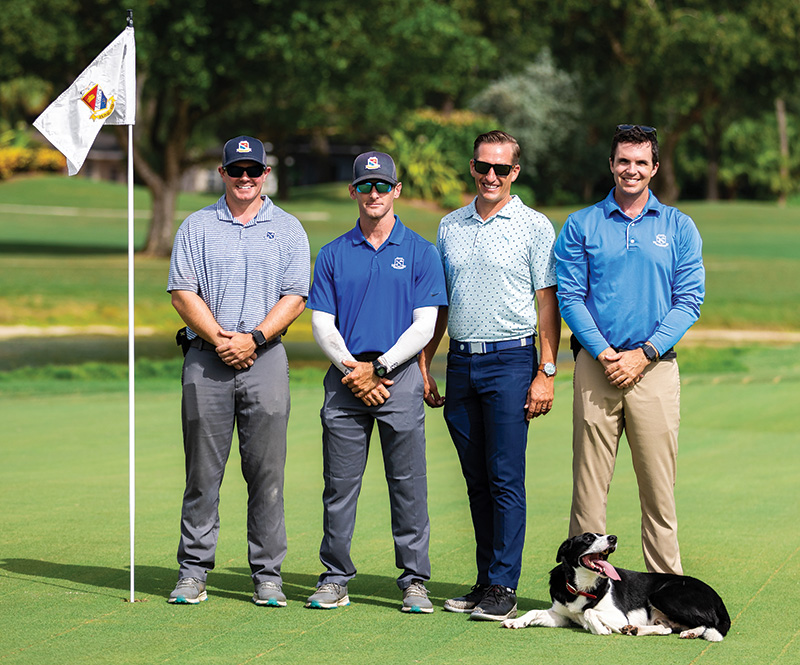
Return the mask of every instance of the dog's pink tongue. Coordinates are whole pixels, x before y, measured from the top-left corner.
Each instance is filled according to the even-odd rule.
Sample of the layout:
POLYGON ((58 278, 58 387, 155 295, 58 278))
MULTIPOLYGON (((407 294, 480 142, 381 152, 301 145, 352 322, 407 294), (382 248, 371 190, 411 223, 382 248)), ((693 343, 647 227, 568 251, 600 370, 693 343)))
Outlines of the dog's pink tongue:
POLYGON ((599 559, 594 562, 596 566, 602 569, 603 573, 609 578, 619 581, 621 579, 619 575, 613 566, 607 561, 599 559))

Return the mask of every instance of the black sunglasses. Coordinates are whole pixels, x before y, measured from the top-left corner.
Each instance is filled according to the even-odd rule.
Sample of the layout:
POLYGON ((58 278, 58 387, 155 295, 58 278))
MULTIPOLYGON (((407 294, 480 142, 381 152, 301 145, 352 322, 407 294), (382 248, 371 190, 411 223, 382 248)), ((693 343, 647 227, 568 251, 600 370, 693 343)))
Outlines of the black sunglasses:
POLYGON ((231 178, 241 178, 245 172, 251 178, 258 178, 264 173, 265 167, 261 165, 255 165, 244 167, 233 164, 228 166, 223 169, 231 178))
POLYGON ((373 187, 373 185, 378 193, 383 194, 390 192, 393 186, 389 183, 383 182, 364 182, 355 186, 356 191, 363 194, 367 194, 371 192, 373 187))
POLYGON ((657 132, 656 128, 649 126, 639 125, 625 124, 621 124, 616 126, 616 132, 629 131, 635 129, 640 129, 643 133, 654 135, 657 139, 657 132))
POLYGON ((477 160, 473 160, 473 165, 476 172, 480 174, 487 174, 490 169, 494 169, 496 176, 501 177, 507 176, 513 168, 513 165, 503 164, 494 164, 477 160))

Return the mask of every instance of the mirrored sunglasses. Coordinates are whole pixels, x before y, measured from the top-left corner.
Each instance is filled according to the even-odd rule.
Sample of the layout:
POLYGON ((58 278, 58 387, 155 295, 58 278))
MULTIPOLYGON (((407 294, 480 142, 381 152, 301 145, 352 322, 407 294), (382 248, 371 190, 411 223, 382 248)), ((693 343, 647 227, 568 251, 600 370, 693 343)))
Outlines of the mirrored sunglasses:
POLYGON ((385 182, 363 182, 355 186, 356 191, 363 194, 367 194, 371 192, 373 187, 373 185, 378 193, 383 194, 390 192, 394 186, 385 182))
POLYGON ((224 168, 225 172, 232 178, 238 178, 242 177, 244 173, 247 173, 248 177, 253 178, 258 178, 264 173, 265 167, 261 165, 253 165, 245 167, 233 164, 224 168))
POLYGON ((490 169, 494 169, 495 175, 499 177, 504 177, 508 175, 513 168, 513 165, 503 164, 494 164, 482 161, 474 160, 474 170, 480 174, 487 174, 490 169))

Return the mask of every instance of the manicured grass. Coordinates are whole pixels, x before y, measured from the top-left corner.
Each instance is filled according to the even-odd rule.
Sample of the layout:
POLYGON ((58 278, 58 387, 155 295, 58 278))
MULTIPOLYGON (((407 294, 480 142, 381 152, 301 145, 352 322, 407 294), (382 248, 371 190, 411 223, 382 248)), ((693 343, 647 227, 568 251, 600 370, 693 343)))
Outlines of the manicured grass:
MULTIPOLYGON (((427 617, 400 614, 385 484, 378 447, 372 453, 364 483, 352 552, 360 573, 350 586, 352 606, 332 611, 311 611, 301 607, 320 571, 317 554, 321 533, 320 370, 294 371, 286 487, 286 510, 290 550, 283 568, 288 608, 256 608, 252 603, 244 531, 245 489, 234 450, 223 487, 217 568, 209 576, 209 601, 197 607, 167 605, 165 598, 174 585, 183 466, 176 364, 151 365, 150 376, 137 381, 137 448, 136 597, 144 602, 123 603, 128 594, 127 405, 123 379, 85 369, 78 382, 109 381, 105 391, 55 395, 46 391, 47 373, 27 391, 0 388, 4 419, 0 493, 3 521, 0 561, 0 661, 7 664, 192 662, 198 664, 272 662, 301 663, 531 663, 560 665, 598 659, 615 664, 765 663, 788 665, 800 659, 795 613, 786 610, 786 595, 800 583, 799 466, 796 401, 800 364, 797 347, 780 350, 740 350, 735 367, 727 367, 713 356, 686 358, 682 392, 683 414, 677 495, 684 569, 714 585, 726 601, 734 625, 723 644, 665 638, 596 637, 578 630, 535 629, 508 631, 441 611, 442 601, 474 583, 473 543, 463 481, 440 412, 428 410, 427 432, 433 575, 429 585, 437 610, 427 617)), ((570 382, 567 374, 557 384, 555 409, 532 426, 528 454, 528 527, 519 602, 521 611, 548 606, 547 575, 566 531, 570 497, 570 382)), ((641 569, 637 494, 628 453, 623 443, 609 502, 609 529, 621 538, 613 560, 618 566, 641 569)))
MULTIPOLYGON (((127 307, 125 186, 57 176, 24 178, 0 184, 0 302, 0 325, 127 325, 127 307), (53 207, 76 209, 55 214, 53 207)), ((707 296, 697 328, 749 328, 800 330, 800 205, 781 209, 769 203, 691 203, 681 204, 681 208, 694 218, 704 238, 704 254, 707 271, 707 296)), ((343 183, 294 190, 292 200, 280 204, 299 217, 308 232, 314 257, 321 246, 353 226, 357 213, 343 183)), ((165 292, 168 260, 136 259, 136 323, 170 335, 180 324, 165 292)), ((443 211, 399 199, 397 210, 404 221, 432 241, 443 211)), ((137 244, 143 243, 150 197, 145 190, 137 187, 137 244)), ((216 200, 216 195, 182 195, 179 200, 179 222, 184 214, 216 200)), ((309 317, 305 314, 291 330, 299 341, 311 341, 309 317)), ((559 229, 571 209, 560 208, 545 210, 559 229)))

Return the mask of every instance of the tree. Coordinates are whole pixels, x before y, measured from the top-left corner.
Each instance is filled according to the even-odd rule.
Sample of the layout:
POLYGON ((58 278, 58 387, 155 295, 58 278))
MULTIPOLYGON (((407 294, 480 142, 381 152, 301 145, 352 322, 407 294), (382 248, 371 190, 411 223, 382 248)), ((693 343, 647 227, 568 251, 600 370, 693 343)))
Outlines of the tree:
POLYGON ((552 23, 554 34, 553 47, 558 61, 569 69, 604 82, 607 95, 615 100, 619 121, 658 126, 661 151, 659 190, 666 202, 674 201, 680 192, 673 162, 676 146, 689 129, 730 101, 729 91, 737 89, 737 82, 750 71, 756 57, 764 48, 765 35, 753 31, 747 14, 731 9, 728 2, 709 0, 688 0, 665 3, 624 3, 617 0, 599 5, 589 0, 569 0, 555 5, 542 0, 538 7, 552 23))
MULTIPOLYGON (((459 98, 474 76, 473 59, 489 60, 494 53, 489 41, 479 35, 479 25, 447 5, 431 0, 400 0, 386 5, 350 3, 343 0, 229 0, 225 2, 178 0, 132 0, 137 40, 139 102, 133 149, 136 172, 152 192, 153 212, 145 254, 167 256, 172 244, 175 203, 184 170, 207 159, 206 149, 218 150, 223 139, 241 133, 263 136, 273 143, 280 158, 285 157, 287 143, 293 137, 342 135, 369 138, 387 130, 395 117, 417 106, 459 98)), ((7 0, 0 23, 4 46, 0 62, 9 67, 0 74, 2 80, 34 74, 60 92, 106 44, 124 25, 124 13, 110 0, 70 2, 66 0, 7 0)))

